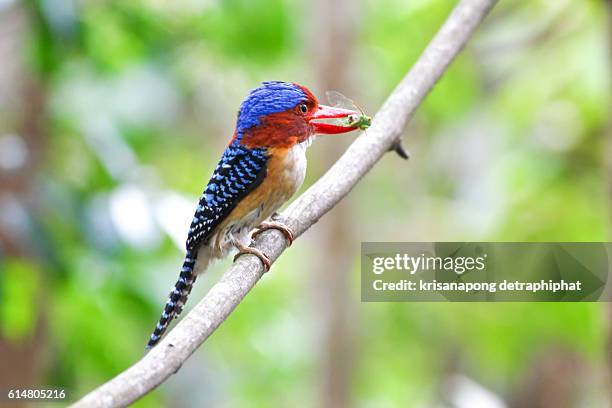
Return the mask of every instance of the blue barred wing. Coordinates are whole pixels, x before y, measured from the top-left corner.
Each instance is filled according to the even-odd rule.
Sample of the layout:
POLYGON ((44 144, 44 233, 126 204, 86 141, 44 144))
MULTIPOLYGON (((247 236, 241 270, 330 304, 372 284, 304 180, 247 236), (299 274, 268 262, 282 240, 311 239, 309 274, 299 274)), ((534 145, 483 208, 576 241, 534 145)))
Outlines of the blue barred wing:
POLYGON ((190 227, 186 245, 188 251, 194 251, 207 241, 216 228, 248 193, 261 184, 266 175, 267 155, 265 149, 251 149, 238 145, 230 145, 225 151, 200 199, 199 203, 190 227))

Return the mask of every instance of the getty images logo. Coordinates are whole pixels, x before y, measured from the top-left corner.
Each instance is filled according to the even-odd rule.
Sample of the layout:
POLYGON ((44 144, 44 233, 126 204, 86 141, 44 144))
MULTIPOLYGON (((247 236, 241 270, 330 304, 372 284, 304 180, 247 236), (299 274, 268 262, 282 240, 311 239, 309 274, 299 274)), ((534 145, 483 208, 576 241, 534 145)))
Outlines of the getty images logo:
POLYGON ((386 271, 393 270, 405 271, 413 275, 419 271, 452 271, 459 275, 466 272, 477 271, 481 271, 486 269, 486 265, 487 253, 477 256, 454 257, 446 256, 447 257, 427 255, 425 253, 415 256, 405 253, 397 253, 392 256, 377 256, 372 259, 372 273, 380 275, 386 271))

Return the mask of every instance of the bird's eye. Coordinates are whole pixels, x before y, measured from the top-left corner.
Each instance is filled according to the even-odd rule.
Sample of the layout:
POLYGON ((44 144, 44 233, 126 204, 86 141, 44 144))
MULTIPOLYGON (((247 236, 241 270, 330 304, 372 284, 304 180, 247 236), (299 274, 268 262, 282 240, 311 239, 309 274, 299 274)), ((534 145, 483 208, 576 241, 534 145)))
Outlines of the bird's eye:
POLYGON ((308 109, 307 105, 302 103, 298 106, 299 112, 303 113, 301 114, 306 114, 308 111, 308 109))

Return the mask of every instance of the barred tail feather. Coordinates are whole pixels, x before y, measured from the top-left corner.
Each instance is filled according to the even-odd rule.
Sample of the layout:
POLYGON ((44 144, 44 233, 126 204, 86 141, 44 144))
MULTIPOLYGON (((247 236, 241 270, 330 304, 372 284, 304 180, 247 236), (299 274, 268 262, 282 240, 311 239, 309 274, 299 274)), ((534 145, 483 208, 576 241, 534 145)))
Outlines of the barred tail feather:
POLYGON ((148 350, 157 344, 167 329, 173 318, 177 318, 182 311, 184 305, 196 279, 196 274, 194 270, 197 256, 197 251, 188 251, 185 258, 179 277, 173 288, 165 305, 158 323, 149 340, 147 346, 148 350))

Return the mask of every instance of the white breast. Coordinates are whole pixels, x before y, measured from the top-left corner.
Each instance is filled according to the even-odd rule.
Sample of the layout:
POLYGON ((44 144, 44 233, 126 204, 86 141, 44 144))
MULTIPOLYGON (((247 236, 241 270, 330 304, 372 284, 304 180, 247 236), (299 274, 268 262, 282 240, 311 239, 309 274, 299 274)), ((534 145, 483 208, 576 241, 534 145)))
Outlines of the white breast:
POLYGON ((305 178, 307 163, 305 152, 312 142, 309 138, 307 141, 298 144, 291 148, 285 158, 285 176, 293 187, 293 191, 292 194, 296 192, 301 186, 305 178))

